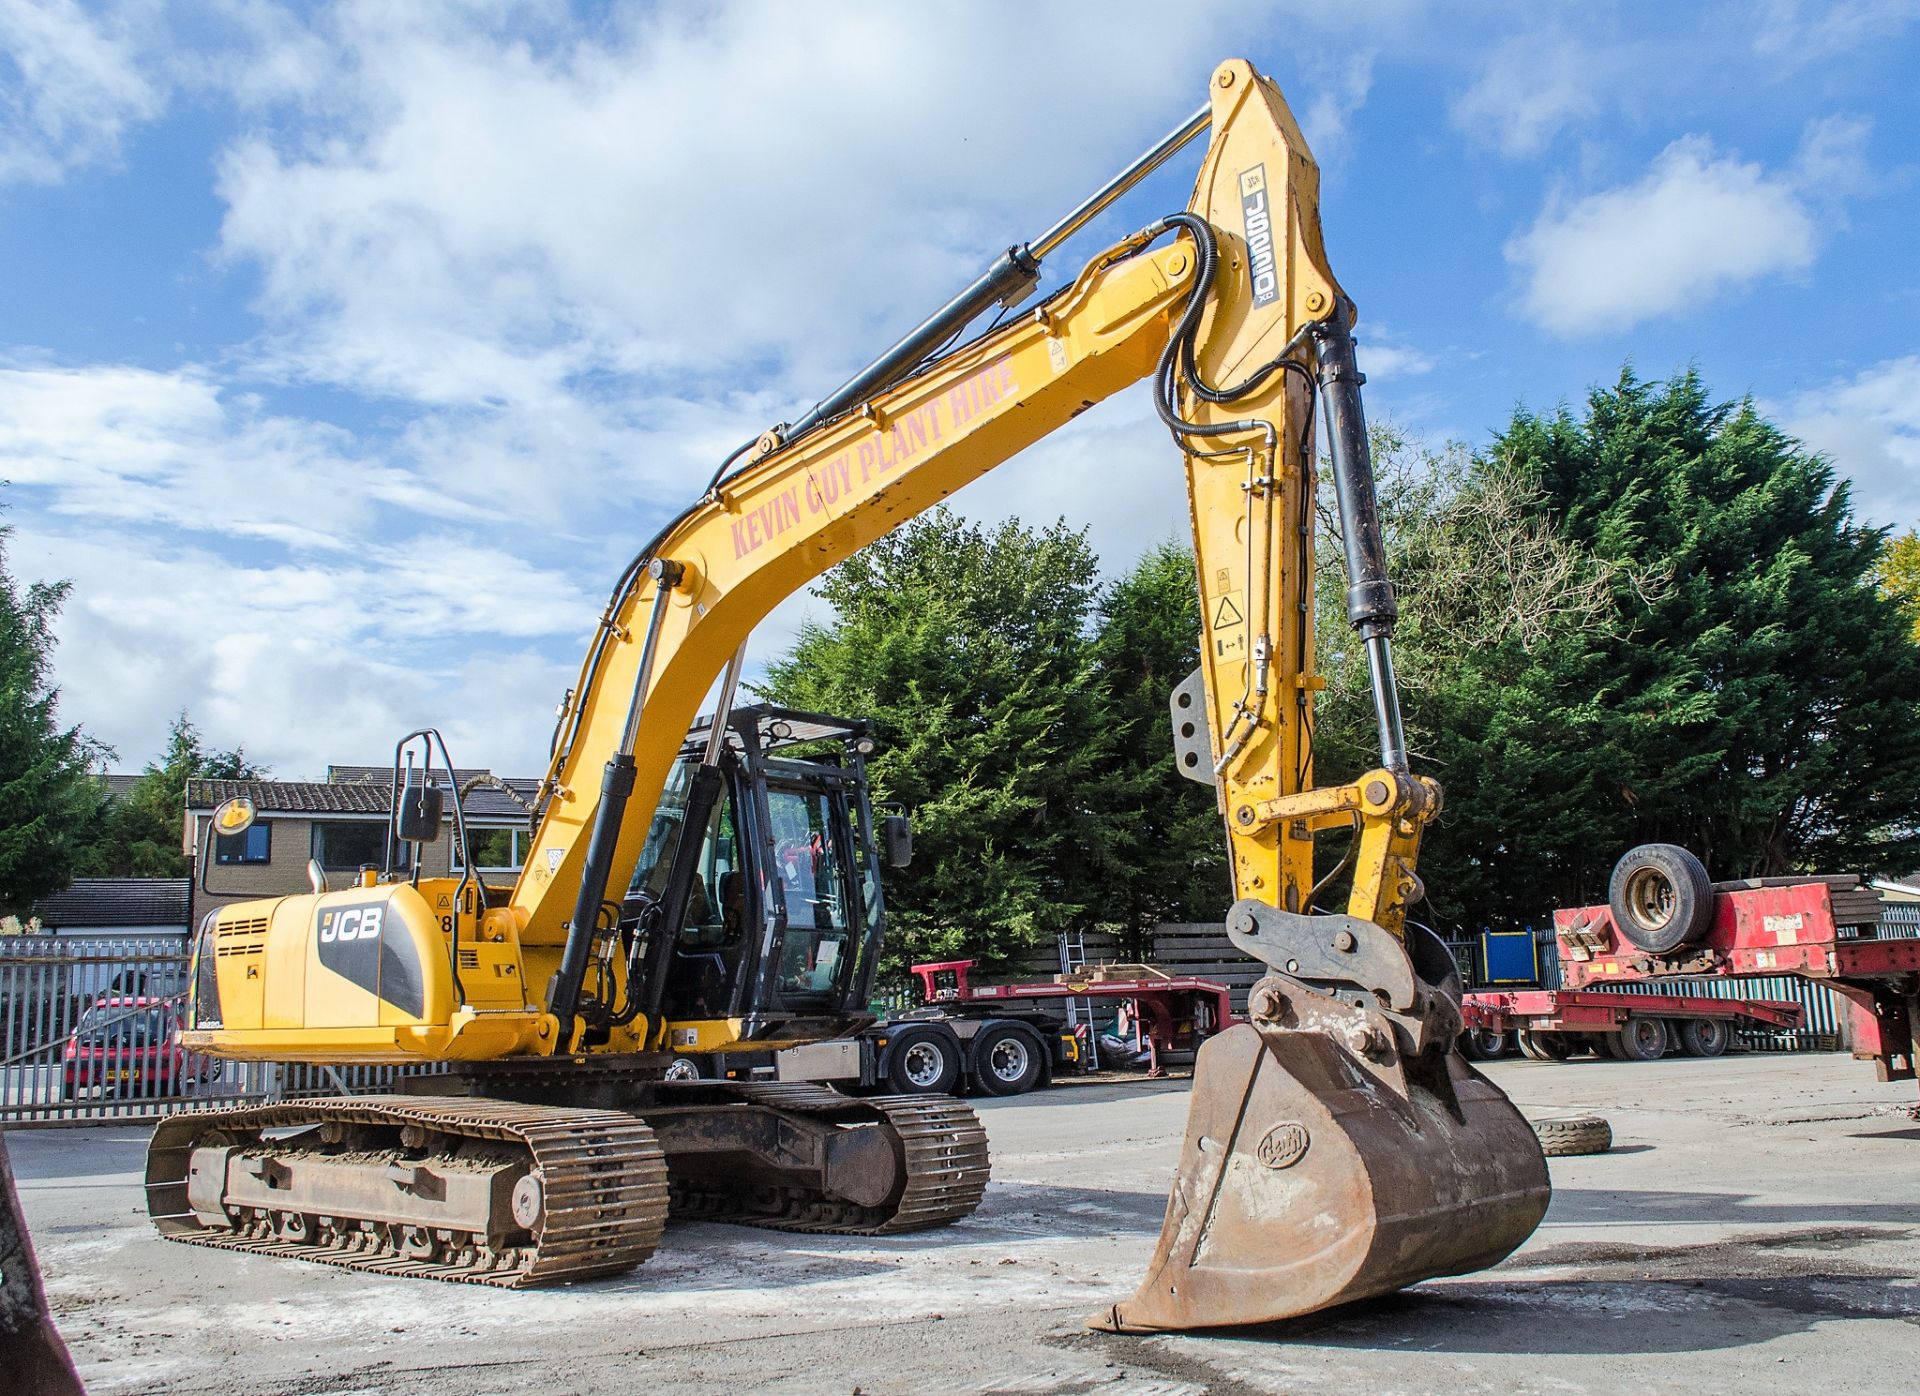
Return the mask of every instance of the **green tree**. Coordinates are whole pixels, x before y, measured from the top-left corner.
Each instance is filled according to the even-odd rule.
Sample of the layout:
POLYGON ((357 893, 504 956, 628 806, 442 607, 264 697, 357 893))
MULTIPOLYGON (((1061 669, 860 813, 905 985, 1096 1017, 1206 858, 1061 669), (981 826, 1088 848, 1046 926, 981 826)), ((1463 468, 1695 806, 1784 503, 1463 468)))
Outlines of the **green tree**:
MULTIPOLYGON (((1656 385, 1624 372, 1615 386, 1591 393, 1584 416, 1518 413, 1486 457, 1518 468, 1540 490, 1542 509, 1568 540, 1608 564, 1658 564, 1669 582, 1650 594, 1623 571, 1609 579, 1621 635, 1568 660, 1555 676, 1563 708, 1581 717, 1592 740, 1585 762, 1562 775, 1539 803, 1543 817, 1557 804, 1590 812, 1580 827, 1610 855, 1647 839, 1681 843, 1700 853, 1717 876, 1771 875, 1795 871, 1900 870, 1920 856, 1920 652, 1912 643, 1911 614, 1873 584, 1885 533, 1853 521, 1848 492, 1827 463, 1764 419, 1749 401, 1715 404, 1692 370, 1656 385)), ((1591 896, 1599 887, 1591 876, 1576 891, 1591 896)))
POLYGON ((69 592, 68 582, 33 582, 22 591, 6 565, 5 546, 12 529, 0 526, 0 910, 24 913, 34 900, 68 885, 76 843, 98 816, 103 794, 88 774, 89 764, 99 750, 78 727, 61 727, 57 714, 58 691, 49 683, 54 621, 69 592))
POLYGON ((1920 530, 1909 529, 1906 533, 1888 539, 1875 571, 1875 579, 1883 593, 1905 607, 1910 621, 1910 632, 1916 644, 1920 644, 1920 530))
POLYGON ((268 769, 249 760, 241 749, 208 751, 198 730, 183 709, 170 725, 166 750, 157 761, 150 763, 125 796, 108 807, 97 821, 93 840, 80 852, 77 869, 81 875, 106 876, 173 877, 192 875, 192 864, 183 851, 186 783, 193 778, 259 779, 268 769))
POLYGON ((1179 774, 1173 758, 1169 716, 1170 692, 1197 667, 1200 625, 1193 553, 1187 544, 1167 542, 1149 551, 1131 570, 1107 586, 1100 597, 1093 653, 1102 720, 1110 742, 1090 796, 1100 818, 1100 835, 1088 842, 1102 890, 1093 918, 1119 932, 1130 956, 1144 955, 1154 926, 1163 921, 1217 921, 1233 898, 1221 818, 1212 791, 1179 774))
MULTIPOLYGON (((1415 770, 1439 779, 1447 792, 1444 814, 1425 839, 1421 869, 1429 900, 1414 915, 1448 928, 1539 922, 1561 896, 1609 859, 1603 800, 1568 798, 1569 792, 1594 789, 1605 760, 1594 731, 1602 701, 1575 678, 1592 654, 1625 633, 1614 600, 1616 584, 1641 594, 1658 591, 1662 576, 1655 565, 1607 563, 1562 534, 1528 472, 1504 456, 1473 457, 1457 446, 1433 452, 1388 426, 1375 426, 1372 441, 1384 533, 1402 612, 1394 643, 1408 743, 1415 770)), ((1365 658, 1346 624, 1337 519, 1329 496, 1320 508, 1329 537, 1316 556, 1320 666, 1329 686, 1317 710, 1314 743, 1318 784, 1353 778, 1379 760, 1365 658)), ((1324 873, 1343 852, 1336 836, 1326 836, 1319 859, 1324 873)))
POLYGON ((960 953, 1000 962, 1085 917, 1094 898, 1100 827, 1089 793, 1109 742, 1100 729, 1090 646, 1084 632, 1096 601, 1096 561, 1083 534, 1058 523, 1039 531, 1011 522, 987 530, 941 508, 908 523, 826 574, 817 591, 835 610, 831 622, 805 624, 790 654, 771 665, 762 692, 776 702, 873 720, 880 749, 870 766, 878 798, 905 803, 916 823, 916 858, 886 884, 893 929, 887 965, 960 953))

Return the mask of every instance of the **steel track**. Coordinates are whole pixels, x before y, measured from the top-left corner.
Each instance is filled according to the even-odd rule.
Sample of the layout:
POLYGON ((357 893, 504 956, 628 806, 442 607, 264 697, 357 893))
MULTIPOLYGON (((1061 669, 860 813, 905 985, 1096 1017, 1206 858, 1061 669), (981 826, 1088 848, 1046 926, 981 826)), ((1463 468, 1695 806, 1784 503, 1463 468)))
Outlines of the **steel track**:
POLYGON ((514 1288, 568 1282, 624 1272, 650 1257, 664 1229, 668 1199, 665 1159, 649 1127, 635 1115, 618 1112, 555 1108, 465 1097, 373 1096, 342 1099, 311 1099, 233 1110, 176 1115, 160 1123, 149 1151, 146 1182, 150 1217, 163 1236, 176 1241, 278 1257, 306 1259, 370 1273, 447 1280, 514 1288), (297 1140, 268 1144, 260 1131, 326 1122, 393 1127, 420 1126, 442 1136, 488 1139, 522 1148, 544 1187, 545 1212, 524 1244, 491 1250, 477 1237, 449 1242, 415 1236, 410 1243, 393 1228, 352 1218, 310 1239, 291 1239, 269 1221, 245 1217, 229 1229, 207 1226, 187 1207, 185 1178, 194 1147, 216 1133, 239 1145, 257 1143, 283 1155, 298 1150, 297 1140))

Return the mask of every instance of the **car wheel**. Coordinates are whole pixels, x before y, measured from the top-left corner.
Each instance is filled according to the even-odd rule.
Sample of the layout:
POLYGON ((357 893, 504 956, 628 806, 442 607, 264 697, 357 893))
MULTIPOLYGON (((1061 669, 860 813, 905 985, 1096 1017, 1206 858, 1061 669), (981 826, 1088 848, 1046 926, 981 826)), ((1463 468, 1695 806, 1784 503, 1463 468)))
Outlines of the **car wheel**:
POLYGON ((946 1034, 923 1029, 894 1037, 889 1054, 887 1076, 891 1090, 900 1094, 951 1094, 959 1080, 961 1065, 955 1040, 946 1034))
POLYGON ((983 1031, 974 1041, 971 1056, 971 1074, 974 1085, 987 1094, 994 1096, 1015 1096, 1031 1090, 1039 1081, 1041 1074, 1041 1047, 1032 1034, 1018 1027, 1003 1025, 983 1031))

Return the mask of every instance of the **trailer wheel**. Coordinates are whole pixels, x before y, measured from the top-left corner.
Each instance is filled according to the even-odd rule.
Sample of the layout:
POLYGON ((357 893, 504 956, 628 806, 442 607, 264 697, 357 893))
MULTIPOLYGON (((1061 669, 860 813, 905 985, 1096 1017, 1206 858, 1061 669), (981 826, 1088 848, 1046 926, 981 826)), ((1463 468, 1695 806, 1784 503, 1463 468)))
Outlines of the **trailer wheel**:
POLYGON ((1684 848, 1668 844, 1645 844, 1630 850, 1616 864, 1609 883, 1609 908, 1617 927, 1633 945, 1650 953, 1665 954, 1702 939, 1712 927, 1714 915, 1713 889, 1706 870, 1698 858, 1684 848))
POLYGON ((1544 1118, 1530 1122, 1541 1146, 1542 1153, 1550 1157, 1590 1155, 1604 1152, 1611 1147, 1612 1139, 1610 1124, 1602 1117, 1591 1115, 1571 1115, 1544 1118))
POLYGON ((662 1079, 669 1081, 695 1081, 703 1079, 709 1074, 699 1059, 691 1056, 679 1055, 663 1070, 662 1079))
POLYGON ((1681 1045, 1686 1055, 1702 1058, 1720 1057, 1727 1049, 1732 1032, 1724 1019, 1696 1018, 1683 1021, 1679 1028, 1681 1045))
POLYGON ((1004 1024, 985 1030, 975 1038, 970 1057, 971 1078, 977 1088, 991 1096, 1011 1096, 1023 1094, 1038 1084, 1041 1074, 1041 1048, 1030 1033, 1019 1027, 1004 1024))
POLYGON ((1572 1055, 1573 1042, 1564 1034, 1525 1029, 1520 1029, 1516 1034, 1521 1053, 1532 1060, 1547 1062, 1563 1062, 1572 1055))
POLYGON ((1485 1028, 1468 1028, 1461 1033, 1459 1044, 1462 1056, 1471 1061, 1494 1060, 1504 1055, 1507 1044, 1506 1034, 1502 1031, 1485 1028))
POLYGON ((889 1049, 887 1075, 890 1088, 898 1094, 951 1094, 959 1082, 961 1068, 956 1040, 943 1032, 923 1029, 895 1035, 889 1049))
POLYGON ((1652 1061, 1661 1058, 1665 1053, 1667 1045, 1667 1032, 1664 1020, 1639 1014, 1628 1014, 1618 1035, 1623 1060, 1652 1061))

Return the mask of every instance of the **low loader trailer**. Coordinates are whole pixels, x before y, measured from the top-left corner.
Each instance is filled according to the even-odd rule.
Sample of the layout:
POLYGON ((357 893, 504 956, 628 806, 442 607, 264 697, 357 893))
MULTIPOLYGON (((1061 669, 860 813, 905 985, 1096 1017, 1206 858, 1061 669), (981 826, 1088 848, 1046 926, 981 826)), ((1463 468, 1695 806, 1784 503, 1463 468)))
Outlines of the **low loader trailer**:
POLYGON ((1803 1009, 1791 1001, 1717 998, 1685 993, 1632 995, 1601 990, 1520 989, 1470 992, 1463 999, 1464 1051, 1478 1060, 1501 1056, 1510 1042, 1528 1059, 1561 1062, 1583 1050, 1624 1060, 1654 1060, 1674 1051, 1701 1058, 1724 1054, 1739 1029, 1791 1031, 1800 1025, 1803 1009))
POLYGON ((971 959, 911 965, 921 987, 922 1004, 849 1036, 768 1053, 732 1053, 699 1061, 683 1057, 688 1073, 746 1079, 765 1077, 787 1082, 817 1082, 850 1091, 889 1090, 900 1093, 1019 1095, 1051 1083, 1059 1073, 1095 1069, 1099 1050, 1088 1024, 1068 1009, 1074 999, 1129 1006, 1138 1025, 1137 1037, 1156 1063, 1169 1056, 1191 1056, 1205 1040, 1235 1023, 1229 987, 1215 980, 1167 974, 1145 965, 1096 965, 1040 981, 978 986, 970 978, 977 962, 971 959))

